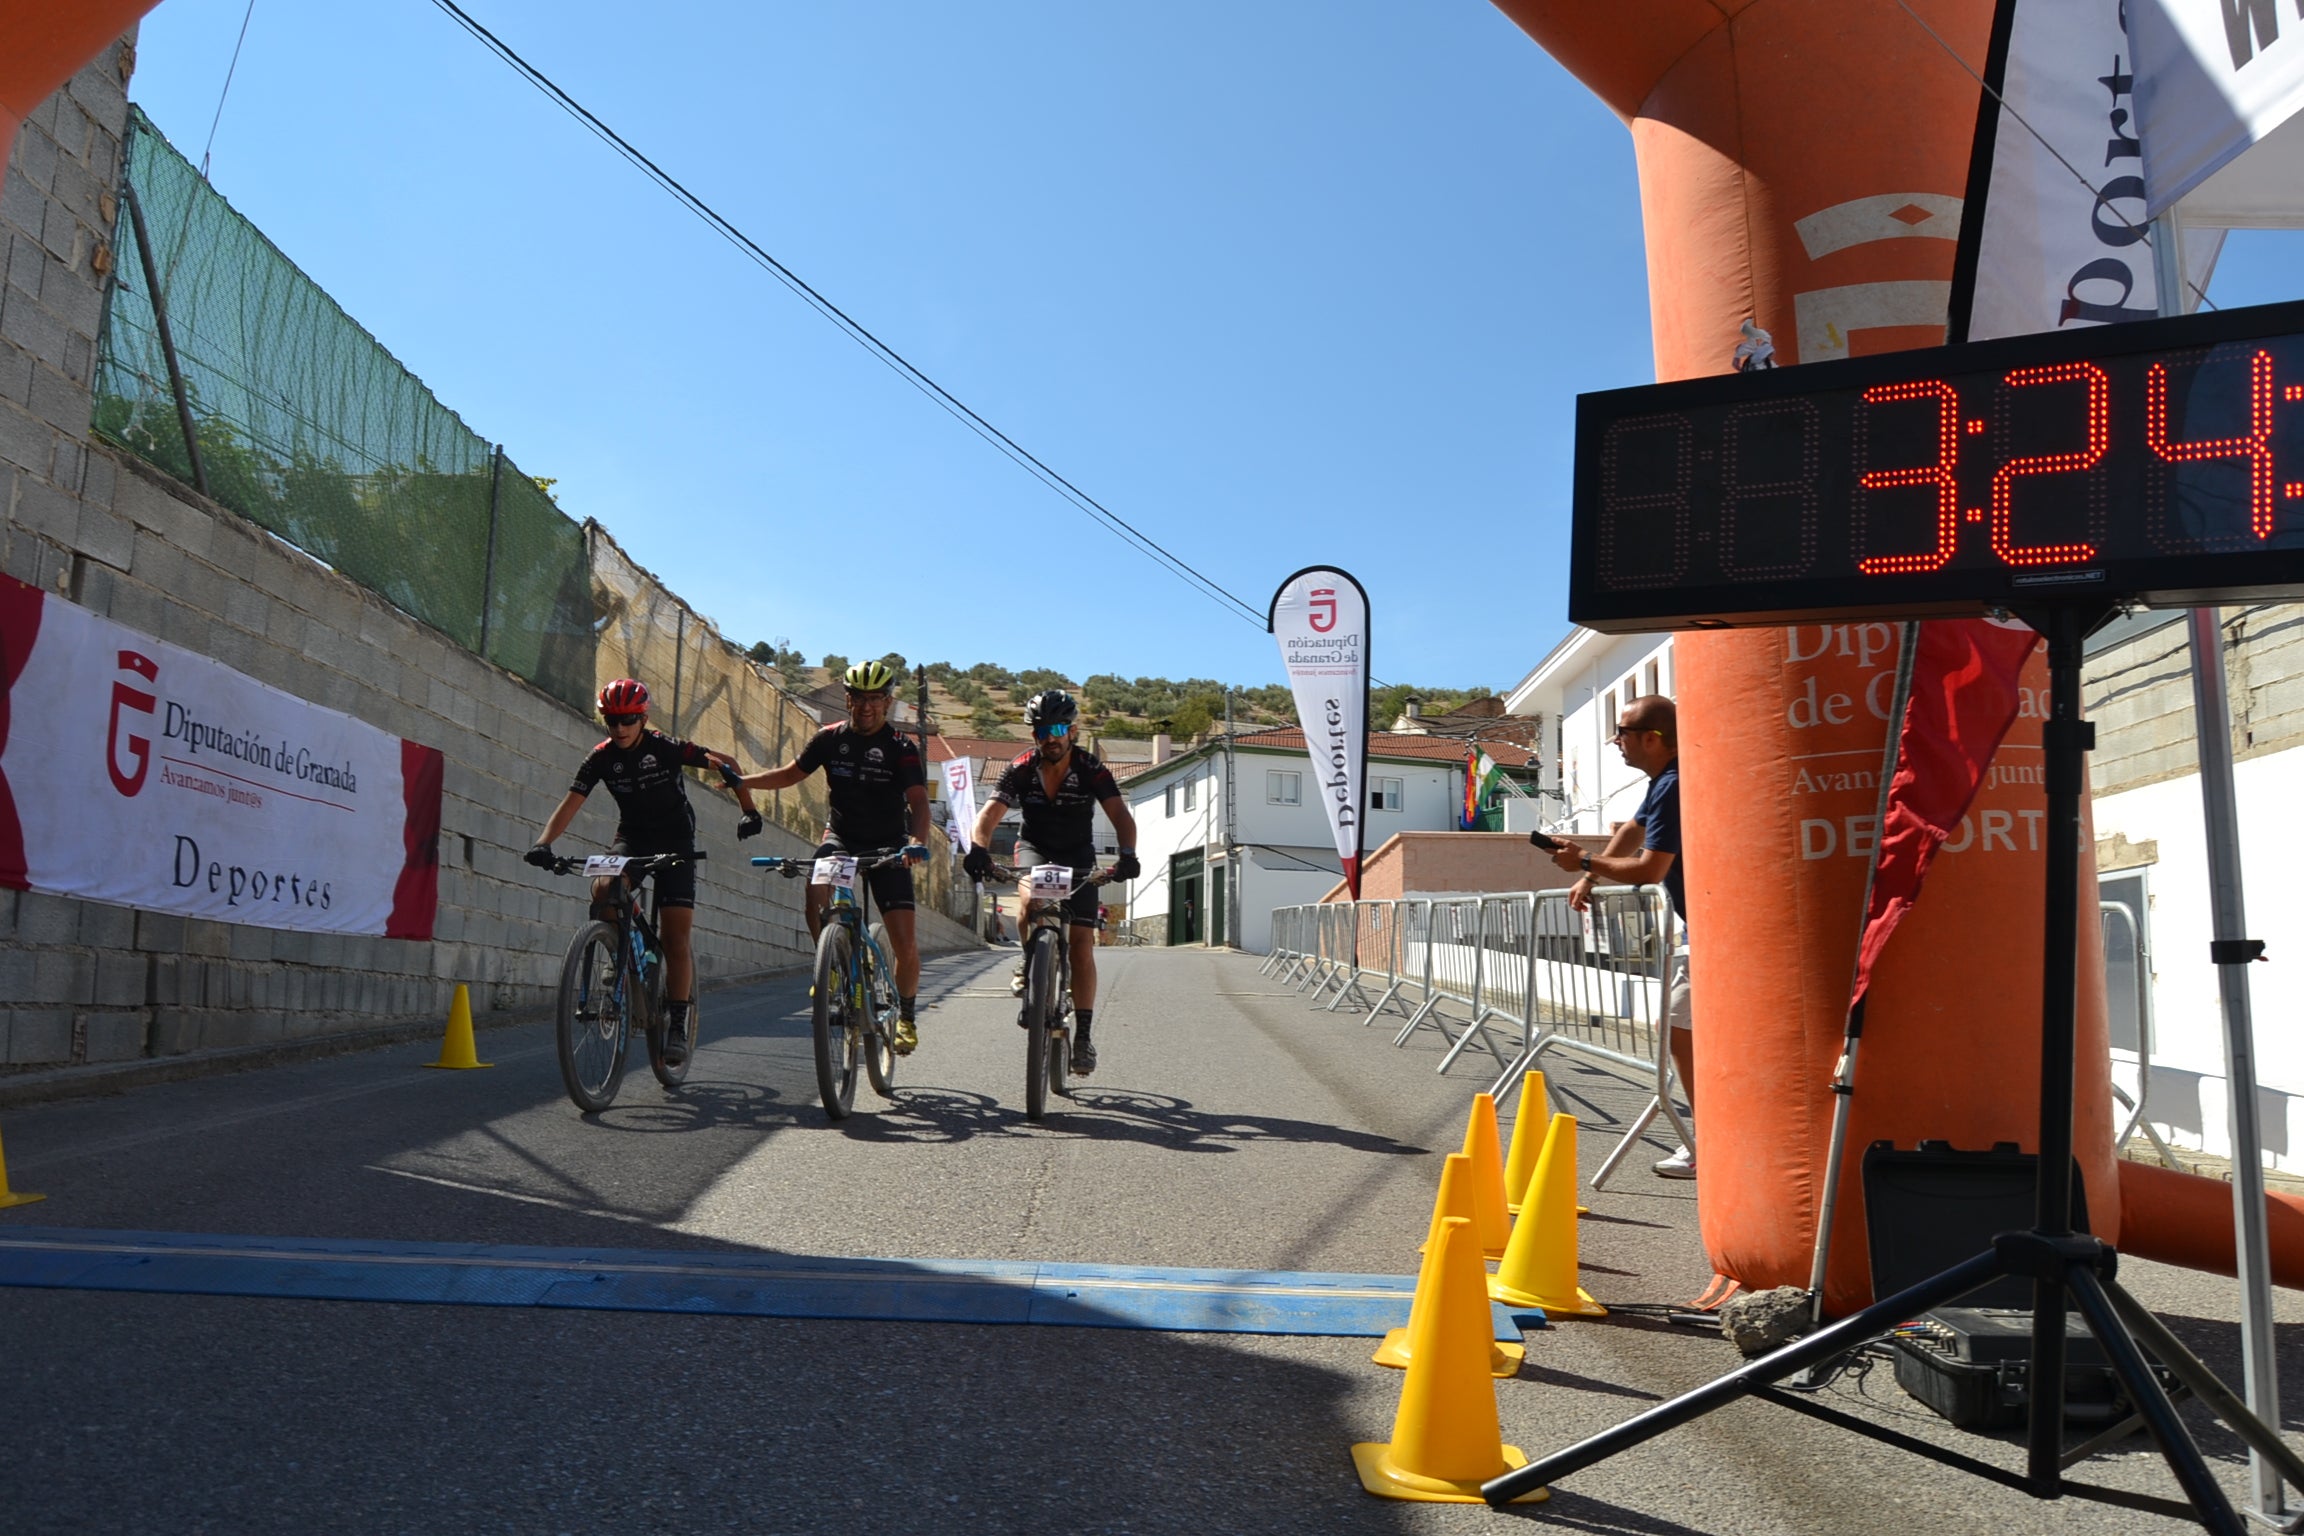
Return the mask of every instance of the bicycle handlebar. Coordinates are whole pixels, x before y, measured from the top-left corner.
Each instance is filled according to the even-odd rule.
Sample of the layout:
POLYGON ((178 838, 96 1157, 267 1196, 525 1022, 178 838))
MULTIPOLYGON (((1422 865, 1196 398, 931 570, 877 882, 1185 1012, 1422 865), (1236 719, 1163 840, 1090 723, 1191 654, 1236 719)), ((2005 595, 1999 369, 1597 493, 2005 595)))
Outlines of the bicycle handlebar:
MULTIPOLYGON (((646 874, 673 867, 684 862, 701 861, 709 855, 703 850, 697 850, 690 854, 617 855, 626 859, 622 874, 646 874)), ((554 859, 551 868, 553 873, 563 875, 583 872, 586 858, 559 856, 554 859)))
MULTIPOLYGON (((779 872, 786 878, 796 878, 811 873, 817 856, 810 855, 801 857, 769 856, 755 856, 749 861, 753 866, 779 872)), ((905 862, 903 847, 893 849, 852 854, 857 859, 859 875, 883 866, 905 862)))
MULTIPOLYGON (((1114 872, 1111 866, 1082 876, 1075 872, 1075 889, 1100 886, 1114 881, 1114 872)), ((992 878, 1001 881, 1023 881, 1028 877, 1029 871, 995 862, 991 868, 992 878)))

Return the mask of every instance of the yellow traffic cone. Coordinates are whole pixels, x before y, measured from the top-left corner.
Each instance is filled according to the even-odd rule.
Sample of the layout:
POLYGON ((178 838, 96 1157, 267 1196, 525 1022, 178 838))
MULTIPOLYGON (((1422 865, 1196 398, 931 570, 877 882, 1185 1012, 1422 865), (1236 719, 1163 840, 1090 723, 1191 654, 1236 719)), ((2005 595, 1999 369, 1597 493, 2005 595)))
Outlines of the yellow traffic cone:
POLYGON ((476 1069, 493 1066, 477 1059, 467 985, 461 983, 456 985, 439 1060, 425 1066, 442 1069, 476 1069))
POLYGON ((46 1198, 44 1194, 11 1191, 6 1171, 4 1147, 0 1147, 0 1209, 37 1202, 46 1198))
POLYGON ((1540 1070, 1530 1070, 1525 1075, 1519 1101, 1519 1109, 1505 1167, 1504 1179, 1508 1212, 1516 1216, 1520 1214, 1550 1118, 1550 1109, 1545 1074, 1540 1070))
POLYGON ((1474 1181, 1474 1217, 1482 1251, 1488 1259, 1501 1258, 1509 1240, 1511 1221, 1506 1202, 1503 1156, 1493 1095, 1483 1092, 1475 1096, 1465 1138, 1463 1152, 1471 1158, 1474 1181))
MULTIPOLYGON (((1503 1443, 1494 1385, 1479 1350, 1490 1327, 1476 1229, 1463 1218, 1447 1218, 1433 1246, 1434 1294, 1416 1318, 1413 1349, 1389 1443, 1355 1443, 1351 1451, 1363 1487, 1376 1496, 1411 1501, 1481 1503, 1480 1484, 1526 1464, 1524 1452, 1503 1443)), ((1533 1502, 1549 1496, 1540 1488, 1514 1502, 1533 1502)))
MULTIPOLYGON (((1389 1330, 1372 1356, 1374 1363, 1393 1368, 1405 1368, 1409 1363, 1418 1319, 1439 1287, 1437 1260, 1440 1232, 1448 1218, 1471 1220, 1471 1159, 1459 1152, 1446 1157, 1432 1221, 1407 1326, 1389 1330)), ((1520 1343, 1490 1340, 1490 1372, 1497 1377, 1515 1376, 1525 1356, 1525 1345, 1520 1343)))
POLYGON ((1576 1213, 1576 1117, 1563 1113, 1553 1117, 1531 1183, 1528 1203, 1515 1227, 1498 1273, 1487 1281, 1490 1297, 1508 1306, 1541 1308, 1549 1316, 1604 1316, 1606 1311, 1576 1284, 1579 1270, 1576 1213))
MULTIPOLYGON (((1545 1076, 1541 1070, 1531 1070, 1525 1077, 1504 1176, 1508 1211, 1515 1218, 1522 1213, 1527 1191, 1552 1115, 1545 1076), (1543 1106, 1541 1112, 1532 1114, 1529 1108, 1531 1102, 1543 1106)), ((1578 1217, 1589 1213, 1588 1207, 1578 1203, 1576 1210, 1578 1217)))

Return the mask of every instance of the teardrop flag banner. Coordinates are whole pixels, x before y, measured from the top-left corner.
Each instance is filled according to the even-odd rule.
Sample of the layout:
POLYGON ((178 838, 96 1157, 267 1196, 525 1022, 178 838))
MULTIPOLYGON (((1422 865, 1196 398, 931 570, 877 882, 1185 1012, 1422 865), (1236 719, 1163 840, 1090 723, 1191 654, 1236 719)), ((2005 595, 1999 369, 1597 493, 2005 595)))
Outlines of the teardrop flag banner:
POLYGON ((1370 604, 1358 580, 1336 568, 1314 566, 1290 575, 1275 592, 1268 613, 1268 628, 1278 642, 1350 897, 1358 900, 1365 815, 1370 604))

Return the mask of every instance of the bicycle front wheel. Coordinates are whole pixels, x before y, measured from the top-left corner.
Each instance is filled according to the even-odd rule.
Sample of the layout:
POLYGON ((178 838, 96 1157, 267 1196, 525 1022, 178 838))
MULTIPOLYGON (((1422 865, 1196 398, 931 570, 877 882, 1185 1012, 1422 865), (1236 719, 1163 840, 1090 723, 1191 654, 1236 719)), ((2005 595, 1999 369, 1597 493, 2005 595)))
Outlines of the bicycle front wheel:
POLYGON ((624 1070, 631 1007, 638 986, 627 965, 620 932, 614 924, 596 920, 579 930, 565 957, 558 994, 556 1042, 564 1086, 576 1106, 587 1115, 602 1112, 614 1103, 624 1070))
POLYGON ((1028 941, 1026 966, 1025 1013, 1027 1040, 1026 1116, 1031 1121, 1045 1116, 1051 1073, 1052 1039, 1060 981, 1056 934, 1044 929, 1033 934, 1028 941))
POLYGON ((885 963, 884 930, 874 923, 871 942, 865 946, 862 957, 870 1024, 862 1033, 862 1053, 867 1075, 874 1091, 882 1098, 893 1098, 896 1061, 894 1038, 897 1004, 892 977, 885 963))
POLYGON ((861 1021, 853 1017, 851 991, 854 935, 845 923, 829 919, 819 939, 814 974, 812 1020, 815 1063, 821 1099, 829 1117, 837 1122, 851 1112, 855 1093, 861 1021))

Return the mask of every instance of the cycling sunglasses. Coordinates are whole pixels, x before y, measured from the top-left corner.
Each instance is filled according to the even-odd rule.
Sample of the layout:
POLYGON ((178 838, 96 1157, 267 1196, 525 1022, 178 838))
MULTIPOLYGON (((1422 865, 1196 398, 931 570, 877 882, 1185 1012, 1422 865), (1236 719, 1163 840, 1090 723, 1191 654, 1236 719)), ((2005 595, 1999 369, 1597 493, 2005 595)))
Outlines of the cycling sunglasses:
POLYGON ((637 724, 644 720, 644 713, 604 713, 603 718, 609 727, 614 728, 637 724))
POLYGON ((1071 724, 1067 722, 1058 722, 1034 727, 1035 740, 1062 739, 1068 737, 1071 732, 1071 724))

